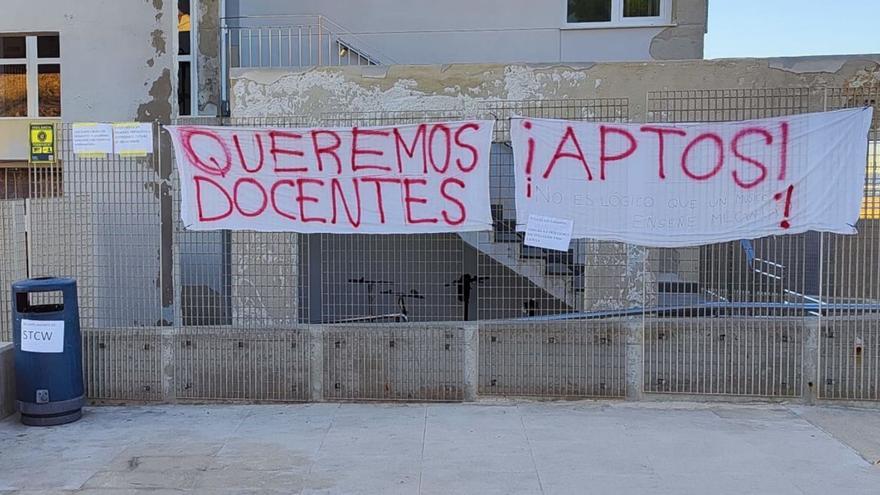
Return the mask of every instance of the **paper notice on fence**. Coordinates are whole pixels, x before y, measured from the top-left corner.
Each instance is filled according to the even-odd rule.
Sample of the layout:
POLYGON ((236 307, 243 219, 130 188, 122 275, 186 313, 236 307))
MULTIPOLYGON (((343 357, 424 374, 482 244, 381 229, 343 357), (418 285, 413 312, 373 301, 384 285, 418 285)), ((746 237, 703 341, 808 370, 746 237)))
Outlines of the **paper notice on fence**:
POLYGON ((113 123, 113 129, 114 149, 116 154, 127 156, 144 156, 152 152, 153 148, 153 126, 149 123, 129 122, 113 123))
POLYGON ((193 230, 214 230, 218 229, 313 233, 424 233, 492 230, 489 190, 489 154, 494 121, 462 121, 365 128, 305 129, 169 126, 181 181, 181 217, 186 228, 193 230))
POLYGON ((102 123, 73 123, 71 135, 73 151, 76 155, 85 156, 102 156, 113 153, 113 129, 110 124, 102 123))
POLYGON ((550 249, 558 251, 568 251, 571 239, 573 226, 573 221, 568 219, 548 217, 537 215, 530 215, 526 226, 524 244, 530 246, 550 249))
POLYGON ((510 124, 515 167, 515 193, 518 230, 524 230, 531 215, 574 219, 573 237, 616 241, 656 247, 679 247, 803 232, 811 230, 847 234, 855 234, 865 183, 868 132, 872 118, 871 107, 739 122, 668 124, 637 124, 595 123, 515 117, 510 124))

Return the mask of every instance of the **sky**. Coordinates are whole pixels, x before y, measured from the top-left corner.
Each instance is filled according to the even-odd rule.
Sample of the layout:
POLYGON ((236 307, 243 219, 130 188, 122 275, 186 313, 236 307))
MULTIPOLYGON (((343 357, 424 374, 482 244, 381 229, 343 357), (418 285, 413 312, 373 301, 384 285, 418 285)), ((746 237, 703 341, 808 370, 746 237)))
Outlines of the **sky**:
POLYGON ((709 12, 708 29, 705 40, 705 58, 799 56, 812 55, 880 53, 880 0, 709 0, 709 12))

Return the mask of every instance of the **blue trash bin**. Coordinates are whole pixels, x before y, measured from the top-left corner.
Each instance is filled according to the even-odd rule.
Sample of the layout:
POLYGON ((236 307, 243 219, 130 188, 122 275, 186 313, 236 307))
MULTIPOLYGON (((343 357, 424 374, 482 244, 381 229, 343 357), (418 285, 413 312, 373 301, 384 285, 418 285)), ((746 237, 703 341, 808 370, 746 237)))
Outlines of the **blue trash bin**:
POLYGON ((12 284, 13 322, 13 336, 15 351, 16 397, 22 423, 35 426, 47 426, 64 424, 78 420, 81 416, 84 399, 81 340, 76 281, 70 278, 54 278, 46 277, 20 281, 12 284), (60 292, 62 296, 61 303, 41 304, 39 300, 34 301, 34 293, 60 292))

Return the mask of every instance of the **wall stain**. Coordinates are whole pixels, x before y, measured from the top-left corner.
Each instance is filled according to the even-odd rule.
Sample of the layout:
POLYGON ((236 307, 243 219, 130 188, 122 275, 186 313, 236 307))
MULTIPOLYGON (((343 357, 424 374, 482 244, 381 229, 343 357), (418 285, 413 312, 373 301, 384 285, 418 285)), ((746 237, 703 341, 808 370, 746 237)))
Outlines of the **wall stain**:
POLYGON ((172 91, 171 73, 170 69, 165 68, 162 72, 161 76, 154 81, 151 86, 149 92, 151 100, 138 106, 137 113, 137 120, 141 122, 150 122, 154 121, 169 122, 172 114, 172 107, 171 103, 172 91))
POLYGON ((152 40, 151 44, 155 49, 157 55, 164 55, 166 52, 166 42, 165 35, 164 31, 160 29, 152 30, 151 36, 152 40))

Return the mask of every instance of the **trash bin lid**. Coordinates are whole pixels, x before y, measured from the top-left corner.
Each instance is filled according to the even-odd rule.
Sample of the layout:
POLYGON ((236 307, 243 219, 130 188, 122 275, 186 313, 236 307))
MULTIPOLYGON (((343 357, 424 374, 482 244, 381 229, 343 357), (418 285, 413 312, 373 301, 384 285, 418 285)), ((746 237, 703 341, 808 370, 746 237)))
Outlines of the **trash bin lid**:
POLYGON ((62 290, 75 287, 76 283, 75 279, 67 277, 39 277, 18 281, 12 284, 12 288, 13 292, 40 292, 58 290, 62 290))

